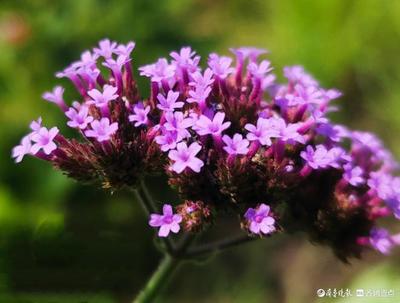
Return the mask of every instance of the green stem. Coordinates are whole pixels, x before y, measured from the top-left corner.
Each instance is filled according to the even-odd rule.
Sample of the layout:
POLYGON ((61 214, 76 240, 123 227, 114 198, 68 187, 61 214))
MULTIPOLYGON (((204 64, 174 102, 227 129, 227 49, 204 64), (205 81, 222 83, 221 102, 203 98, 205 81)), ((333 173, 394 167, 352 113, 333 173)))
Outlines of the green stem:
POLYGON ((188 250, 184 255, 184 257, 190 259, 190 258, 194 258, 207 254, 214 253, 239 245, 253 241, 259 239, 259 238, 254 237, 250 237, 247 235, 243 236, 241 236, 229 238, 214 242, 205 244, 188 250))
POLYGON ((133 302, 134 303, 142 303, 153 302, 153 301, 159 293, 159 292, 167 283, 169 279, 180 263, 181 260, 172 257, 166 254, 163 259, 156 271, 153 274, 148 282, 144 288, 133 302))

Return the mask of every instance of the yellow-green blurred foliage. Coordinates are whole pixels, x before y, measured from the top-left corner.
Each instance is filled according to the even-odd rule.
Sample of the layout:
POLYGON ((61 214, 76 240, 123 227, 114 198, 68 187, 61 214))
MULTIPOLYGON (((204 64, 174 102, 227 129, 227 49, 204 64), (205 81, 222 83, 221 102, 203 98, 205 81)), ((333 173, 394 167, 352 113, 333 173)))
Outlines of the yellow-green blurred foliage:
MULTIPOLYGON (((299 0, 295 1, 275 0, 185 0, 152 1, 98 0, 1 0, 0 5, 0 184, 0 302, 126 302, 142 285, 157 263, 158 255, 152 244, 152 235, 138 206, 129 193, 110 194, 74 183, 38 160, 28 159, 16 167, 10 158, 10 150, 27 130, 29 121, 41 115, 47 125, 57 124, 66 131, 64 118, 57 108, 40 99, 41 92, 52 88, 58 82, 52 75, 80 56, 82 51, 95 45, 99 39, 107 37, 123 42, 136 40, 133 63, 136 68, 185 45, 192 45, 203 58, 212 50, 227 54, 228 47, 251 45, 268 48, 277 74, 284 65, 303 64, 325 87, 336 87, 345 93, 340 103, 342 111, 333 118, 354 127, 377 132, 396 155, 400 156, 400 59, 400 0, 299 0)), ((339 263, 327 249, 313 246, 299 235, 269 239, 220 254, 199 267, 189 264, 181 268, 159 302, 326 302, 314 295, 317 288, 380 288, 397 289, 397 299, 379 299, 379 302, 400 302, 400 265, 398 252, 387 259, 372 253, 348 266, 339 263)), ((154 181, 151 188, 158 189, 162 181, 154 181)), ((144 92, 148 85, 141 79, 140 84, 144 92)), ((335 302, 360 302, 354 299, 335 302)), ((165 197, 157 190, 159 199, 165 197)))

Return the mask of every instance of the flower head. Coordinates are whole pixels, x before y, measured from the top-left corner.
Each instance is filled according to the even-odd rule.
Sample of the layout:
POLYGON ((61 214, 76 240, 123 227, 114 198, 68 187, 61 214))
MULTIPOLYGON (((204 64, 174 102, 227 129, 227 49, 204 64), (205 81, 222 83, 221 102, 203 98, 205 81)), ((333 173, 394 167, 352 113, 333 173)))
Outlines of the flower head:
POLYGON ((160 214, 151 214, 150 216, 149 225, 152 227, 159 227, 158 237, 166 237, 168 236, 170 232, 177 233, 179 232, 180 228, 179 222, 180 224, 182 220, 182 219, 181 215, 173 213, 172 206, 168 204, 164 204, 163 208, 163 212, 160 216, 160 214))
POLYGON ((236 66, 232 67, 232 58, 213 54, 209 55, 206 69, 201 69, 200 58, 189 46, 170 54, 173 59, 159 58, 155 63, 139 67, 140 74, 150 78, 150 91, 140 94, 131 64, 131 55, 136 43, 119 44, 104 38, 94 49, 84 51, 80 58, 56 75, 71 80, 80 95, 69 109, 63 102, 63 87, 57 86, 52 92, 44 93, 43 98, 60 106, 68 119, 67 124, 77 130, 82 139, 69 139, 59 134, 56 127, 49 129, 43 127, 40 119, 31 123, 30 131, 12 151, 12 157, 19 163, 27 153, 48 162, 72 178, 87 183, 98 184, 113 191, 125 187, 136 188, 146 175, 166 173, 168 184, 176 188, 183 203, 176 208, 179 215, 174 215, 170 205, 166 205, 162 214, 152 214, 149 225, 160 228, 159 235, 163 237, 178 231, 180 221, 185 231, 198 232, 208 225, 216 223, 220 213, 244 216, 242 227, 251 233, 260 235, 271 234, 278 227, 283 231, 295 228, 306 231, 314 241, 330 245, 337 256, 344 260, 361 254, 364 245, 371 245, 386 254, 394 244, 400 243, 400 235, 391 236, 389 232, 378 227, 378 218, 389 217, 400 219, 400 165, 377 137, 370 133, 348 130, 342 126, 331 123, 328 114, 338 109, 330 103, 342 94, 337 90, 324 88, 300 66, 285 67, 282 72, 286 78, 283 83, 278 82, 279 77, 272 74, 270 61, 257 59, 266 51, 247 47, 231 50, 236 56, 236 66), (267 204, 253 205, 258 201, 273 201, 274 215, 267 204))

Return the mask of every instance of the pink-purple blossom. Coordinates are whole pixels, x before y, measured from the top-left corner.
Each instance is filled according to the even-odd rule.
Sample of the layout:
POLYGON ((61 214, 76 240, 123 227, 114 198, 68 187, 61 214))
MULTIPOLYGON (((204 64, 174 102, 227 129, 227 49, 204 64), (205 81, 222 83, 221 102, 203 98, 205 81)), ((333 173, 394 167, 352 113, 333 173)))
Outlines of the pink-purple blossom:
POLYGON ((63 110, 66 110, 67 107, 65 103, 63 98, 64 88, 60 86, 55 86, 52 92, 47 92, 42 95, 42 98, 57 105, 58 106, 63 110))
POLYGON ((257 63, 251 62, 248 66, 248 70, 251 75, 256 79, 261 79, 265 78, 266 74, 272 70, 272 67, 270 66, 270 62, 266 60, 262 60, 260 64, 255 64, 257 63))
POLYGON ((262 202, 258 207, 254 208, 249 208, 246 212, 244 216, 247 222, 249 231, 254 234, 263 234, 268 235, 276 230, 275 225, 275 220, 270 214, 270 207, 262 202))
POLYGON ((239 60, 241 62, 248 58, 249 58, 250 62, 256 62, 258 57, 263 54, 269 53, 268 52, 268 51, 264 49, 252 47, 241 47, 236 49, 232 48, 230 49, 232 53, 234 53, 239 60))
POLYGON ((208 68, 204 71, 204 75, 200 72, 196 72, 191 75, 193 79, 193 81, 188 83, 191 86, 193 86, 197 88, 202 87, 200 88, 205 88, 209 86, 214 83, 213 74, 212 70, 209 68, 208 68))
POLYGON ((102 142, 110 140, 112 135, 115 134, 118 129, 118 122, 110 123, 110 119, 106 118, 101 118, 101 120, 95 120, 90 124, 91 128, 85 131, 85 135, 90 138, 95 138, 98 142, 102 142))
POLYGON ((284 67, 283 72, 284 70, 284 76, 288 79, 291 84, 295 84, 299 83, 305 86, 318 86, 318 83, 312 76, 305 72, 304 68, 301 66, 299 66, 295 65, 297 66, 292 66, 284 67))
POLYGON ((247 135, 247 139, 250 141, 255 141, 259 142, 259 144, 266 146, 270 146, 272 143, 272 138, 276 138, 280 136, 279 134, 279 130, 275 127, 270 127, 271 123, 272 120, 262 118, 258 118, 257 123, 256 125, 251 124, 249 123, 245 125, 245 129, 249 132, 247 135))
POLYGON ((70 107, 65 113, 66 116, 70 119, 67 123, 68 126, 74 128, 82 129, 86 129, 89 123, 93 122, 93 117, 89 115, 89 110, 88 106, 84 105, 80 105, 82 106, 70 107))
POLYGON ((98 48, 94 48, 94 53, 107 59, 111 58, 112 56, 115 52, 117 48, 117 43, 108 39, 104 39, 99 42, 99 46, 98 48))
POLYGON ((168 112, 172 112, 176 109, 182 108, 184 104, 184 102, 177 102, 177 101, 179 97, 179 92, 175 92, 171 90, 167 92, 167 97, 166 97, 162 94, 158 94, 157 97, 159 103, 157 106, 160 110, 168 112))
POLYGON ((195 56, 196 52, 192 51, 191 47, 182 47, 179 53, 174 51, 170 53, 170 56, 174 59, 173 62, 176 66, 182 69, 184 69, 191 73, 192 73, 196 72, 198 64, 200 60, 200 56, 195 56))
POLYGON ((163 128, 162 130, 162 134, 159 135, 155 137, 155 139, 156 143, 160 145, 161 150, 165 152, 176 148, 177 143, 181 141, 182 139, 177 131, 168 131, 163 128))
POLYGON ((347 181, 352 185, 354 186, 358 186, 364 184, 366 180, 363 176, 364 172, 362 168, 358 166, 355 166, 355 167, 350 164, 346 164, 345 166, 344 164, 344 171, 343 178, 347 181))
POLYGON ((239 48, 231 51, 236 55, 236 65, 232 67, 232 58, 213 54, 209 55, 207 69, 202 69, 199 56, 188 46, 170 54, 172 59, 160 58, 154 63, 139 68, 140 74, 150 78, 150 91, 141 93, 133 74, 131 56, 136 43, 119 44, 104 38, 94 49, 83 52, 80 58, 58 73, 56 77, 66 77, 71 80, 79 94, 70 108, 65 105, 62 86, 56 86, 53 91, 43 94, 43 98, 58 105, 68 118, 67 125, 74 128, 82 139, 67 138, 58 133, 57 126, 50 129, 43 127, 40 118, 30 124, 30 131, 11 152, 17 163, 29 154, 48 162, 74 179, 102 186, 113 191, 122 188, 137 188, 147 175, 166 173, 170 185, 176 188, 184 202, 176 208, 179 215, 174 215, 172 206, 165 205, 162 214, 151 214, 149 225, 159 228, 159 236, 166 237, 171 232, 178 232, 181 226, 185 231, 199 232, 218 220, 220 211, 242 217, 245 211, 241 226, 252 234, 267 235, 279 229, 283 231, 296 229, 306 231, 314 241, 330 245, 341 260, 360 255, 364 246, 371 246, 385 254, 400 242, 400 235, 391 235, 389 231, 379 227, 379 218, 400 218, 400 165, 377 137, 369 133, 349 130, 331 122, 328 113, 337 110, 332 101, 342 95, 337 89, 325 89, 300 66, 284 67, 283 74, 288 79, 281 82, 271 72, 272 66, 269 61, 257 59, 265 50, 250 48, 239 48), (273 212, 265 203, 254 205, 260 201, 271 201, 273 212))
POLYGON ((181 215, 173 213, 172 206, 168 204, 164 204, 163 209, 163 214, 154 214, 154 213, 150 215, 149 225, 152 227, 159 227, 158 237, 167 237, 170 232, 178 233, 180 229, 180 224, 182 220, 181 215))
POLYGON ((163 80, 168 80, 174 76, 175 72, 175 67, 174 65, 170 65, 166 59, 164 58, 160 58, 156 63, 147 65, 139 68, 140 74, 141 75, 151 78, 151 81, 154 82, 159 83, 163 80))
POLYGON ((388 255, 391 251, 395 244, 392 237, 388 231, 389 230, 387 230, 383 228, 376 228, 376 227, 371 229, 370 234, 370 244, 377 250, 383 254, 388 255))
POLYGON ((143 106, 145 105, 141 102, 138 103, 133 106, 133 108, 134 114, 129 115, 129 117, 128 117, 130 122, 135 122, 133 126, 138 127, 142 125, 147 125, 149 120, 148 119, 148 115, 150 111, 150 106, 143 106))
POLYGON ((216 76, 221 79, 225 79, 230 73, 234 72, 234 68, 230 67, 232 62, 232 59, 228 57, 223 56, 219 56, 216 54, 210 54, 208 62, 208 65, 211 69, 215 76, 216 76))
POLYGON ((135 42, 131 41, 126 44, 127 45, 123 44, 119 44, 117 48, 114 51, 117 55, 127 57, 125 58, 129 58, 131 54, 135 47, 135 42))
POLYGON ((30 134, 28 135, 23 137, 19 145, 15 146, 12 151, 12 156, 15 160, 16 164, 17 163, 21 162, 24 156, 31 153, 31 146, 32 148, 31 140, 31 136, 30 134))
POLYGON ((190 168, 193 171, 199 173, 204 164, 204 162, 195 156, 201 151, 201 146, 196 142, 194 142, 188 147, 185 142, 181 142, 177 144, 176 150, 169 150, 168 157, 174 162, 170 168, 177 173, 183 172, 186 168, 190 168))
POLYGON ((194 89, 196 90, 190 90, 188 93, 190 97, 187 100, 188 103, 193 103, 204 104, 211 91, 211 89, 212 88, 208 87, 199 86, 194 89))
POLYGON ((248 140, 243 138, 244 137, 240 134, 234 134, 233 138, 230 137, 226 135, 223 136, 222 139, 225 144, 223 148, 228 154, 233 155, 246 155, 249 150, 248 145, 249 147, 249 142, 248 140))
POLYGON ((173 131, 177 132, 178 136, 182 138, 185 138, 191 135, 187 129, 193 125, 193 119, 190 117, 185 117, 183 113, 178 111, 175 112, 166 112, 165 117, 166 121, 163 126, 167 131, 173 131))
POLYGON ((54 141, 55 138, 59 132, 59 129, 56 127, 52 127, 50 130, 45 127, 41 127, 41 128, 33 133, 32 134, 31 139, 34 143, 31 148, 31 153, 34 154, 38 153, 39 150, 42 150, 46 155, 50 155, 53 151, 57 149, 57 146, 54 141))
POLYGON ((338 154, 339 150, 333 148, 329 150, 323 145, 318 145, 314 148, 310 145, 306 146, 306 150, 301 152, 301 156, 311 168, 315 169, 322 168, 326 168, 329 166, 334 167, 338 167, 338 161, 341 160, 342 155, 338 154))
POLYGON ((196 123, 193 128, 200 136, 208 135, 208 134, 216 136, 218 136, 231 125, 231 122, 227 121, 228 122, 224 122, 225 117, 225 113, 221 112, 217 112, 214 116, 212 120, 206 116, 205 115, 201 115, 196 122, 196 123))
POLYGON ((105 84, 107 85, 104 85, 103 90, 102 92, 97 89, 93 89, 89 91, 88 90, 88 94, 92 99, 87 102, 87 104, 95 104, 97 107, 102 108, 107 107, 110 101, 114 100, 118 98, 118 96, 117 92, 118 88, 114 86, 109 85, 105 84))

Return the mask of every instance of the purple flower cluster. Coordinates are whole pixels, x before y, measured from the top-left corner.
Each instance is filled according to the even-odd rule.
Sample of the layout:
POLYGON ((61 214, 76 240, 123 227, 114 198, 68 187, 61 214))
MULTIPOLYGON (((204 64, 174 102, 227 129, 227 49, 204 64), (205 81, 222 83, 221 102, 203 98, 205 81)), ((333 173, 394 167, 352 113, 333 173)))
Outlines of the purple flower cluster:
POLYGON ((400 178, 395 176, 399 167, 389 152, 373 134, 350 130, 329 120, 328 113, 338 108, 331 103, 342 94, 334 89, 325 89, 300 66, 285 67, 282 71, 287 83, 277 83, 270 60, 258 59, 268 51, 248 47, 231 50, 235 58, 210 53, 205 70, 200 67, 200 57, 189 46, 170 53, 171 59, 161 58, 154 63, 139 67, 140 75, 149 78, 151 85, 149 98, 141 98, 132 71, 131 53, 136 45, 133 41, 125 45, 104 39, 95 48, 82 54, 81 59, 55 75, 70 80, 78 93, 70 108, 63 96, 64 88, 60 86, 43 95, 44 99, 57 105, 67 117, 66 125, 79 131, 84 140, 68 139, 61 135, 57 127, 49 128, 41 126, 41 120, 31 123, 31 130, 13 150, 12 155, 18 163, 27 154, 50 162, 69 176, 84 182, 97 182, 107 189, 134 186, 147 174, 166 172, 169 184, 177 189, 183 200, 194 201, 200 211, 192 212, 190 202, 178 207, 179 215, 173 215, 172 205, 165 205, 162 215, 152 214, 150 226, 160 227, 159 235, 163 237, 179 231, 179 224, 192 231, 192 226, 201 224, 205 208, 208 217, 220 211, 241 215, 243 227, 251 234, 265 235, 284 230, 301 230, 307 232, 313 241, 331 246, 340 259, 358 255, 366 244, 386 253, 396 242, 388 232, 383 232, 376 224, 377 218, 388 217, 400 218, 400 178))

